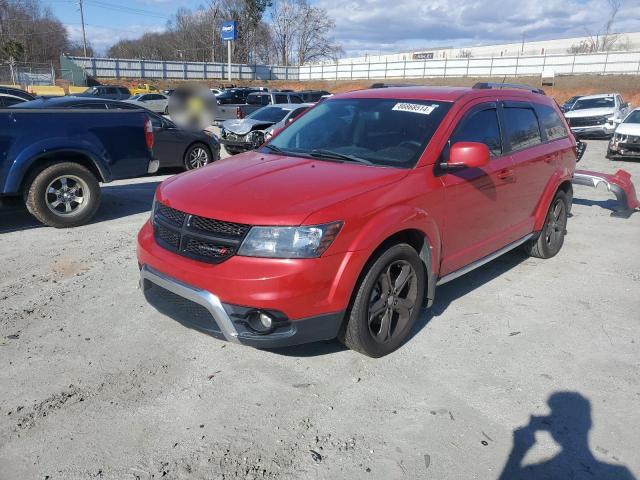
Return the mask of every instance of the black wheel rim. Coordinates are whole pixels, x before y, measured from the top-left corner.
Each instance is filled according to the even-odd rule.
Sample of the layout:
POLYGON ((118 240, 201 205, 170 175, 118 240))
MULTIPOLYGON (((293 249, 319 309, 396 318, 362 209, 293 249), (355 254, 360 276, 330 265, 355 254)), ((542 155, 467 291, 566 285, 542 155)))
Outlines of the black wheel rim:
POLYGON ((417 278, 415 270, 407 261, 399 260, 391 263, 382 271, 372 289, 368 307, 368 328, 373 339, 378 343, 387 343, 398 337, 408 324, 415 308, 418 296, 417 287, 417 278))
POLYGON ((549 212, 545 229, 545 242, 552 249, 557 247, 562 240, 566 226, 566 207, 565 202, 561 199, 557 199, 553 205, 549 212))

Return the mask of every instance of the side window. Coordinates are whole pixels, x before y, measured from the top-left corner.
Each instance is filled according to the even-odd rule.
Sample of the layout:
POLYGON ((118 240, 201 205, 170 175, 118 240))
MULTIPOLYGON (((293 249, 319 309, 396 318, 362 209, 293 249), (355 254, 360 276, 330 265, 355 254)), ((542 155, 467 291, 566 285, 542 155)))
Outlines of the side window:
POLYGON ((80 104, 75 104, 70 106, 70 108, 75 109, 107 109, 107 108, 106 104, 102 103, 82 103, 80 104))
POLYGON ((541 129, 545 132, 546 136, 549 141, 567 137, 567 131, 561 119, 557 113, 553 108, 546 105, 537 105, 536 106, 540 122, 541 129))
POLYGON ((274 95, 275 103, 279 104, 284 103, 288 103, 287 96, 286 94, 276 94, 274 95))
POLYGON ((538 123, 536 116, 533 110, 529 108, 511 107, 506 107, 504 111, 506 131, 507 137, 513 151, 531 147, 540 144, 542 140, 538 123))
POLYGON ((268 95, 261 95, 261 105, 266 105, 270 104, 270 96, 268 95))
POLYGON ((117 94, 118 92, 116 88, 112 87, 108 87, 107 89, 106 87, 106 94, 117 94))
POLYGON ((290 95, 290 103, 294 103, 295 104, 299 103, 303 103, 303 100, 297 95, 290 95))
POLYGON ((463 119, 456 129, 451 138, 451 144, 458 142, 476 142, 486 144, 492 157, 496 157, 502 155, 502 145, 496 108, 489 108, 483 110, 477 111, 463 119))
POLYGON ((155 116, 151 115, 149 115, 149 118, 152 124, 153 128, 162 128, 162 123, 161 119, 155 116))

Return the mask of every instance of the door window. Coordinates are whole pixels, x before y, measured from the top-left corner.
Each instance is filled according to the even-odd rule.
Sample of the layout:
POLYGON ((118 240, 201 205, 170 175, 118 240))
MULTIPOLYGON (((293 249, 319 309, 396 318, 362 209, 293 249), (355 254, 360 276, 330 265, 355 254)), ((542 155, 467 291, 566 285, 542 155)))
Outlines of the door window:
POLYGON ((284 103, 288 103, 287 96, 286 94, 276 94, 274 95, 275 99, 275 103, 279 104, 284 103))
POLYGON ((504 116, 507 138, 513 151, 535 146, 542 142, 540 131, 536 115, 531 108, 508 107, 504 109, 504 116))
POLYGON ((488 147, 492 157, 496 157, 502 155, 502 145, 496 108, 488 108, 483 110, 477 111, 468 116, 459 124, 451 138, 451 144, 458 142, 473 142, 484 143, 488 147))
POLYGON ((545 105, 536 105, 536 109, 540 120, 540 126, 545 133, 548 140, 550 141, 567 137, 567 132, 565 126, 555 109, 545 105))
POLYGON ((298 104, 299 103, 303 103, 303 100, 297 95, 290 95, 290 103, 298 104))

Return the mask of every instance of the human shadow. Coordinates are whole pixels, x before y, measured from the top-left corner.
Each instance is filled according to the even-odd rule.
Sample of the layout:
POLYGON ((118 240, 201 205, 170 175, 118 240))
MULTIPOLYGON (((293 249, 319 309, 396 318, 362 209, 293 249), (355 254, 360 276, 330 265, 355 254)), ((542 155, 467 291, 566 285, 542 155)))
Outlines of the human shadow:
MULTIPOLYGON (((96 214, 88 223, 92 224, 124 217, 150 211, 155 191, 160 182, 156 181, 113 185, 106 185, 101 187, 101 204, 96 214)), ((4 201, 0 211, 0 234, 47 227, 33 217, 19 199, 10 199, 4 201)))
POLYGON ((552 412, 546 416, 531 416, 528 425, 513 431, 513 446, 499 480, 524 480, 529 479, 544 480, 588 479, 609 480, 630 480, 635 478, 626 466, 607 463, 596 459, 590 449, 588 435, 592 426, 591 405, 588 399, 576 392, 564 391, 552 393, 547 402, 552 412), (535 445, 535 431, 547 431, 562 449, 557 455, 550 459, 535 464, 523 465, 523 460, 528 451, 535 445))

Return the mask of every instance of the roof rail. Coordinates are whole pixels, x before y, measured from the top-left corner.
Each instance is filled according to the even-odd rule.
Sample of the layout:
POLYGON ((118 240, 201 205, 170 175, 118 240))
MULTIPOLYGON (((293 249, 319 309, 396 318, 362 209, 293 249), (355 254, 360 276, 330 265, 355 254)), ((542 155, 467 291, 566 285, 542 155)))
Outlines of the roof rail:
POLYGON ((542 95, 546 95, 544 90, 527 85, 523 84, 502 83, 484 82, 478 82, 471 88, 476 89, 518 89, 525 90, 542 95))
POLYGON ((406 84, 402 83, 398 84, 382 83, 373 83, 369 88, 373 89, 377 88, 381 88, 402 87, 416 87, 423 86, 425 85, 411 84, 406 84))

